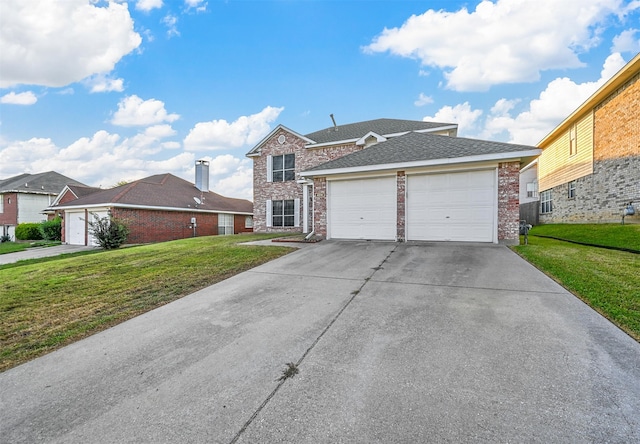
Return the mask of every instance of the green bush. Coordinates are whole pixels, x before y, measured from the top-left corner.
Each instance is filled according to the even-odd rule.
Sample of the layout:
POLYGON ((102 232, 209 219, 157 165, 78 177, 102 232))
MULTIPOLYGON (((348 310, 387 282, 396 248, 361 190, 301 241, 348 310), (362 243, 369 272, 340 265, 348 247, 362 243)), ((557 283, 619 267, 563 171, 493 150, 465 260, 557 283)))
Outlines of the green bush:
POLYGON ((15 231, 15 235, 16 239, 21 240, 41 240, 43 239, 42 235, 40 231, 40 223, 21 223, 16 226, 15 231))
POLYGON ((58 217, 51 220, 42 222, 40 225, 40 232, 42 236, 42 239, 52 241, 61 241, 62 220, 58 217))
POLYGON ((91 213, 94 220, 87 222, 90 228, 91 233, 101 247, 108 250, 117 248, 125 242, 130 230, 128 228, 124 222, 111 216, 100 218, 97 214, 91 213))

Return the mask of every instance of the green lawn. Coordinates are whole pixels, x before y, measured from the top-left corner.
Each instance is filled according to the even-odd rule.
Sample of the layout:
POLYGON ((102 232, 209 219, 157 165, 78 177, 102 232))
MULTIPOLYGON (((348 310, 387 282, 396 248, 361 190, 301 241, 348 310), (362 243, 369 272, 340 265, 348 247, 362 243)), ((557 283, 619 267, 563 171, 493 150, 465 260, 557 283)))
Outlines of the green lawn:
POLYGON ((60 245, 62 243, 58 241, 34 241, 32 242, 26 241, 22 242, 6 242, 0 243, 0 254, 12 253, 22 251, 34 247, 43 247, 56 245, 60 245))
POLYGON ((536 226, 530 231, 530 235, 535 235, 546 236, 585 243, 611 247, 631 249, 640 251, 640 224, 628 224, 624 225, 620 224, 549 224, 536 226))
POLYGON ((202 237, 108 251, 91 252, 78 256, 29 261, 0 266, 0 372, 162 305, 292 251, 290 248, 275 244, 269 247, 238 245, 238 242, 271 238, 275 235, 238 235, 202 237))
POLYGON ((628 248, 632 246, 639 247, 640 225, 543 225, 534 228, 530 233, 529 244, 514 247, 515 251, 617 325, 631 336, 640 341, 640 254, 586 246, 534 236, 540 234, 581 242, 628 248))

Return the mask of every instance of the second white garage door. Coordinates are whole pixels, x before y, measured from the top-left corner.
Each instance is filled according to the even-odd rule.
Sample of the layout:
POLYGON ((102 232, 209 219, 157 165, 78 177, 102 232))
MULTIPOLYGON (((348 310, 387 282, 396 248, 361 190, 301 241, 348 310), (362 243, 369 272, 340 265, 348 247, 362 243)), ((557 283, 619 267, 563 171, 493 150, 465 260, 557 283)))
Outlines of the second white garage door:
POLYGON ((395 176, 381 178, 332 181, 328 182, 328 234, 330 238, 348 239, 396 240, 397 227, 397 201, 396 180, 395 176))
POLYGON ((496 211, 496 170, 475 171, 407 176, 407 240, 494 242, 496 211))

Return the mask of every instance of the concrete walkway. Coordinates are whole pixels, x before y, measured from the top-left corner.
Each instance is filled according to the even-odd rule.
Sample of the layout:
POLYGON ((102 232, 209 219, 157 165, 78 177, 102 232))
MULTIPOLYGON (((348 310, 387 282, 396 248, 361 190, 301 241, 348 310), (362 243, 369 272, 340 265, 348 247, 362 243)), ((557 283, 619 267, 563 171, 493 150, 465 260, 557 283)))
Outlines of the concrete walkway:
POLYGON ((640 442, 640 345, 505 247, 491 245, 346 242, 320 242, 239 275, 0 375, 0 435, 3 441, 15 443, 234 442, 348 443, 353 442, 640 442), (295 365, 300 373, 282 381, 287 362, 295 365))
POLYGON ((23 260, 34 259, 38 258, 56 256, 81 251, 97 249, 99 247, 68 245, 64 244, 59 246, 29 248, 29 249, 14 253, 0 254, 0 265, 14 263, 23 260))

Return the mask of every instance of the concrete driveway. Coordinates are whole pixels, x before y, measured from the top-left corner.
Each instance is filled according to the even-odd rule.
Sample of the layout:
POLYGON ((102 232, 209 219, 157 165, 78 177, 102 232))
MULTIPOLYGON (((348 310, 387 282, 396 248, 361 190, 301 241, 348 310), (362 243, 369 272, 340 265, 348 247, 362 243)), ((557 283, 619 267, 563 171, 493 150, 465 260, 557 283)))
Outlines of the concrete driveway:
POLYGON ((640 345, 505 247, 492 245, 345 242, 320 242, 220 283, 34 361, 0 374, 0 440, 13 443, 54 442, 66 443, 109 442, 322 443, 347 442, 640 442, 640 345), (299 374, 279 382, 289 362, 297 364, 299 374))

